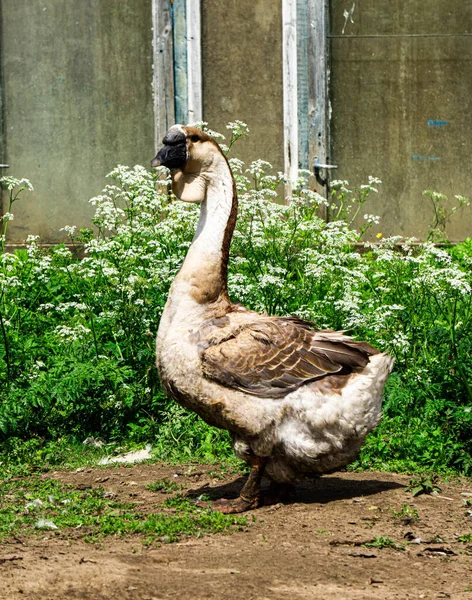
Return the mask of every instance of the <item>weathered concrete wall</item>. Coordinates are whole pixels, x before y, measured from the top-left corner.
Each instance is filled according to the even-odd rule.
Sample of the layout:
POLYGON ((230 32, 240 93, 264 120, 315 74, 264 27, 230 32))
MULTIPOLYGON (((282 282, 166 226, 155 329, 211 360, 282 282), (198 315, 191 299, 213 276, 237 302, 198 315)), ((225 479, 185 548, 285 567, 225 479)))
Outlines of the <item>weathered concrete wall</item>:
MULTIPOLYGON (((470 107, 472 92, 472 38, 462 34, 472 32, 472 5, 458 0, 412 0, 392 3, 387 0, 364 0, 356 2, 351 22, 342 13, 351 9, 353 2, 345 0, 333 0, 331 4, 332 100, 332 161, 340 166, 334 176, 358 184, 366 182, 368 175, 375 175, 384 181, 379 194, 371 196, 364 210, 382 217, 381 225, 375 230, 390 234, 423 237, 432 219, 432 208, 421 192, 431 188, 452 198, 454 194, 471 195, 470 157, 472 153, 472 133, 470 107)), ((459 240, 472 235, 472 211, 465 209, 454 216, 447 230, 451 240, 459 240)))
MULTIPOLYGON (((3 88, 5 121, 1 160, 10 163, 9 174, 30 178, 36 189, 15 206, 15 219, 9 229, 10 242, 22 242, 30 232, 49 242, 61 239, 60 227, 66 224, 88 225, 92 211, 87 198, 100 192, 105 182, 104 175, 118 164, 148 164, 155 151, 153 135, 151 0, 40 0, 0 0, 2 15, 3 88)), ((381 230, 384 234, 423 235, 431 221, 432 210, 422 192, 431 188, 449 195, 471 195, 469 160, 472 149, 470 110, 472 54, 472 33, 472 5, 454 0, 403 0, 393 3, 383 0, 331 0, 331 162, 340 165, 334 176, 360 185, 372 174, 384 180, 379 194, 371 197, 365 211, 382 216, 381 230), (353 7, 352 20, 343 15, 353 7)), ((264 157, 278 170, 283 169, 282 7, 281 0, 202 0, 203 113, 212 128, 224 132, 228 120, 240 119, 248 123, 252 135, 239 143, 236 153, 247 162, 264 157)), ((456 241, 472 234, 472 212, 456 214, 447 232, 456 241)))
POLYGON ((92 212, 87 200, 100 192, 106 181, 104 176, 118 164, 148 164, 154 154, 152 88, 152 47, 151 0, 118 1, 114 0, 43 0, 36 2, 25 0, 2 0, 6 159, 10 166, 7 173, 19 177, 29 177, 35 188, 34 194, 27 194, 14 206, 15 220, 10 224, 9 241, 20 242, 29 234, 39 234, 45 242, 61 239, 60 227, 66 224, 89 225, 92 212))
POLYGON ((282 78, 282 25, 281 2, 272 0, 205 0, 202 4, 203 108, 204 118, 212 128, 224 133, 227 122, 240 119, 249 125, 250 137, 240 141, 235 153, 247 162, 260 158, 267 160, 278 170, 283 170, 283 101, 282 78))

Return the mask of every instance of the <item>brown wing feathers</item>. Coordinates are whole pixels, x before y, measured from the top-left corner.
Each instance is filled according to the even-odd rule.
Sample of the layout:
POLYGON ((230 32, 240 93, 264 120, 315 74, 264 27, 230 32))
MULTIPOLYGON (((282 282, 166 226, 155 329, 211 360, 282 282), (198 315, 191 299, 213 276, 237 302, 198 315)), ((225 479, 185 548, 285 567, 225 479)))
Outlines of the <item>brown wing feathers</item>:
POLYGON ((339 333, 327 331, 314 331, 311 324, 295 318, 265 318, 256 321, 243 328, 233 337, 221 343, 211 346, 204 351, 202 356, 203 372, 205 376, 229 387, 235 388, 260 397, 282 397, 306 383, 334 374, 343 374, 351 372, 354 368, 366 366, 369 361, 369 356, 379 352, 364 342, 358 342, 339 333))

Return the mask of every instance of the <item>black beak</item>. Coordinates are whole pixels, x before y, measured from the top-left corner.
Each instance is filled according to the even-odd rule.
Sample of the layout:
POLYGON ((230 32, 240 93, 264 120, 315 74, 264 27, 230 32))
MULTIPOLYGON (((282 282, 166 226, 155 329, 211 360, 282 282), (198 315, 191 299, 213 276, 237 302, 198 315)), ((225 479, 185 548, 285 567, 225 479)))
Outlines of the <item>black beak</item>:
POLYGON ((164 145, 159 151, 151 163, 152 167, 164 166, 170 169, 182 169, 187 161, 187 153, 186 136, 181 130, 176 127, 172 127, 166 134, 163 140, 164 145))
POLYGON ((164 166, 170 169, 182 169, 187 161, 187 150, 186 143, 173 145, 172 146, 166 145, 161 148, 151 163, 151 167, 164 166))

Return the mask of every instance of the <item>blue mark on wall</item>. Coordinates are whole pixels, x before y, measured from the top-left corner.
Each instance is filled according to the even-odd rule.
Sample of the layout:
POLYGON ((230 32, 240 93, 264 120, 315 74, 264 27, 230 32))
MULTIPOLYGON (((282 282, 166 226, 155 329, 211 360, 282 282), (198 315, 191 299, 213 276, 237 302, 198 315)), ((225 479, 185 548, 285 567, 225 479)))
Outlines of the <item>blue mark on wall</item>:
POLYGON ((427 125, 430 127, 439 128, 443 127, 451 123, 450 122, 450 121, 435 120, 433 119, 427 121, 427 125))
POLYGON ((440 157, 432 156, 428 156, 416 154, 412 154, 412 159, 416 160, 425 161, 439 161, 440 159, 440 157))

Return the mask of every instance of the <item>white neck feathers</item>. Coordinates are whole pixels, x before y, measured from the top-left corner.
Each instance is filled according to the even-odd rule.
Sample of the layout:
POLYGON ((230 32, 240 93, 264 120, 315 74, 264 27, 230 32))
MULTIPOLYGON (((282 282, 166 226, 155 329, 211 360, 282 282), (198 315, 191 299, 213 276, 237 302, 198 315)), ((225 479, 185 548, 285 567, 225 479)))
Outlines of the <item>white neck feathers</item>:
POLYGON ((233 179, 229 166, 222 154, 212 166, 211 172, 200 174, 198 178, 203 178, 206 186, 205 198, 201 205, 200 217, 193 241, 174 284, 179 288, 179 293, 184 293, 188 285, 187 293, 199 304, 213 302, 223 294, 226 294, 226 274, 230 243, 235 223, 237 207, 233 179))

